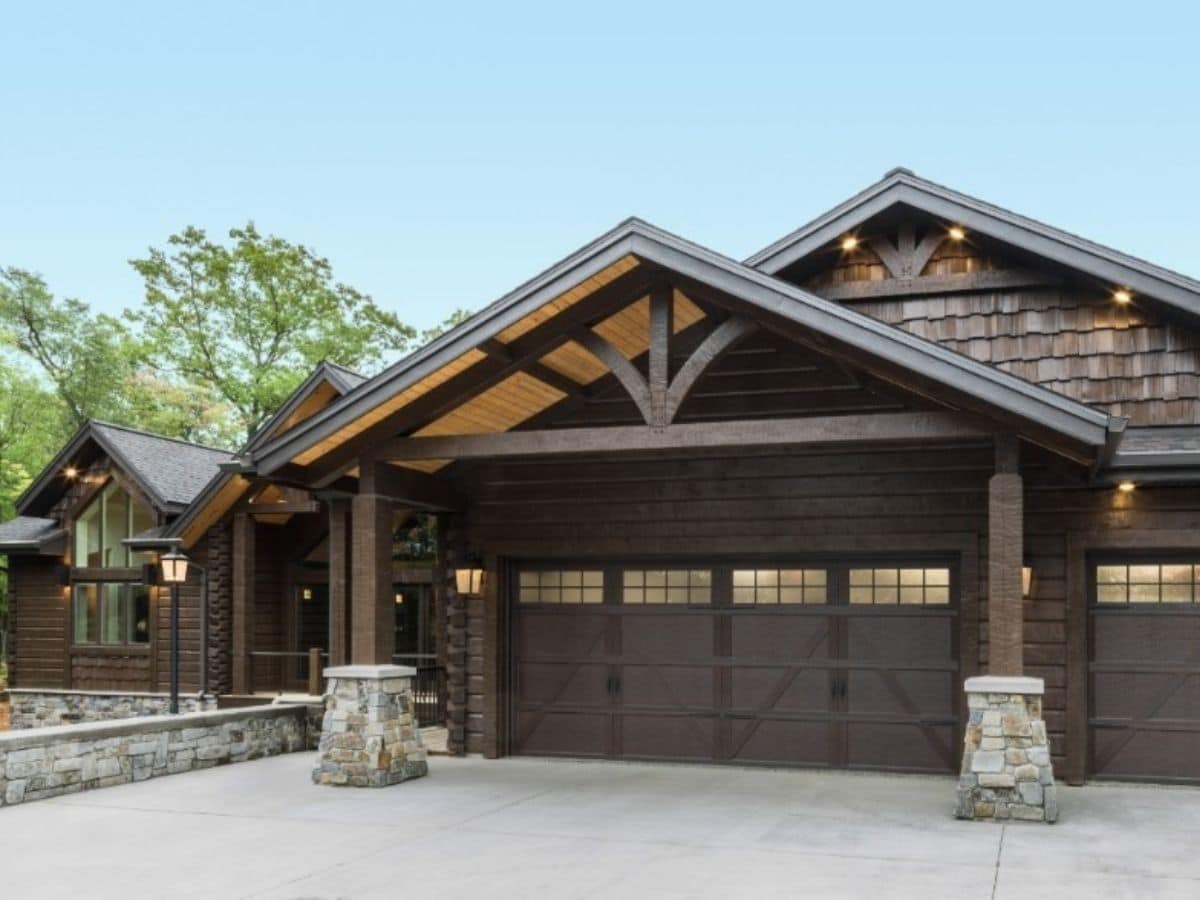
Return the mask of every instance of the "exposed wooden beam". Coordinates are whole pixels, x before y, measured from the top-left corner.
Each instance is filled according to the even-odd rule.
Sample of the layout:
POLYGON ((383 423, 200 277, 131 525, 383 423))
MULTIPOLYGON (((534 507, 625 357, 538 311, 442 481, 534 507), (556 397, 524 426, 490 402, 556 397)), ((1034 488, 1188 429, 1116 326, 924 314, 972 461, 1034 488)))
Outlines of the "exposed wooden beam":
POLYGON ((464 508, 466 502, 451 486, 441 479, 427 473, 390 464, 386 462, 367 459, 360 463, 359 492, 383 496, 404 506, 443 511, 452 511, 464 508))
POLYGON ((650 412, 647 421, 656 426, 665 426, 669 421, 667 410, 667 395, 670 376, 669 369, 670 347, 673 328, 673 292, 669 283, 655 286, 650 295, 649 326, 649 344, 648 383, 650 412))
POLYGON ((623 386, 640 410, 647 423, 652 422, 653 415, 650 386, 630 360, 625 357, 613 344, 589 328, 580 328, 572 331, 571 338, 583 346, 603 363, 623 386))
MULTIPOLYGON (((378 441, 415 428, 438 418, 462 403, 469 396, 487 389, 509 377, 571 339, 569 330, 591 324, 610 314, 621 301, 631 302, 649 291, 659 273, 650 267, 640 266, 620 276, 583 299, 505 346, 510 359, 502 361, 490 356, 359 433, 308 467, 317 487, 326 487, 355 464, 357 458, 378 441)), ((262 474, 271 474, 269 466, 262 474)))
POLYGON ((940 228, 935 226, 911 252, 910 263, 908 274, 914 277, 919 277, 932 256, 948 237, 940 228))
POLYGON ((319 501, 309 501, 266 503, 247 503, 240 505, 239 509, 253 516, 286 515, 307 514, 319 512, 320 508, 319 501))
POLYGON ((670 424, 678 413, 680 408, 697 381, 723 353, 756 329, 756 325, 746 317, 736 316, 727 319, 712 331, 678 371, 667 392, 665 412, 663 424, 670 424))
POLYGON ((902 278, 906 274, 904 265, 905 261, 900 253, 886 236, 877 236, 869 239, 866 244, 876 253, 893 278, 902 278))
POLYGON ((919 412, 714 422, 698 424, 678 424, 665 427, 632 426, 519 431, 422 438, 396 438, 377 449, 379 456, 398 460, 461 459, 560 454, 666 450, 729 446, 804 445, 929 442, 977 438, 988 433, 958 415, 939 412, 919 412))
POLYGON ((842 301, 862 300, 898 296, 961 293, 1059 285, 1063 281, 1054 275, 1022 269, 980 271, 955 275, 939 275, 917 276, 870 281, 847 282, 814 288, 813 292, 826 299, 842 301))

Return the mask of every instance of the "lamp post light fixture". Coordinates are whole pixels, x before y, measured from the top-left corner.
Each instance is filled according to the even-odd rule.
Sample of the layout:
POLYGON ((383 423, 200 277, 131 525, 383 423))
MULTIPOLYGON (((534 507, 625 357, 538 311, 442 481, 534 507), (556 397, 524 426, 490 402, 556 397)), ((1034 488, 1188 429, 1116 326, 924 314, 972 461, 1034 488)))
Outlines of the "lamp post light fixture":
POLYGON ((163 554, 160 560, 163 583, 170 585, 171 591, 170 636, 170 713, 175 714, 179 713, 179 588, 186 580, 190 561, 187 556, 175 549, 163 554))

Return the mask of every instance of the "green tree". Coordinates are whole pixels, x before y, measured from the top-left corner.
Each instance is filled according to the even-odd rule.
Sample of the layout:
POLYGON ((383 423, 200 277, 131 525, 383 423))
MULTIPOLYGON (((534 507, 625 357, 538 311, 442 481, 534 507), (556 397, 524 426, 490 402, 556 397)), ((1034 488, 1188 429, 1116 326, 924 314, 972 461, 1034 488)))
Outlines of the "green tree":
POLYGON ((366 371, 411 345, 415 332, 364 294, 335 280, 329 262, 305 246, 261 234, 250 224, 229 231, 230 244, 215 243, 200 228, 190 227, 168 238, 166 249, 151 248, 147 257, 130 261, 145 282, 145 306, 128 317, 141 326, 148 355, 170 381, 206 385, 232 409, 242 436, 248 436, 319 362, 326 359, 366 371))
POLYGON ((92 314, 86 303, 76 299, 55 298, 40 275, 16 268, 2 268, 0 272, 0 340, 37 364, 52 385, 65 407, 71 428, 88 418, 123 420, 124 388, 138 367, 130 334, 120 321, 109 316, 92 314))

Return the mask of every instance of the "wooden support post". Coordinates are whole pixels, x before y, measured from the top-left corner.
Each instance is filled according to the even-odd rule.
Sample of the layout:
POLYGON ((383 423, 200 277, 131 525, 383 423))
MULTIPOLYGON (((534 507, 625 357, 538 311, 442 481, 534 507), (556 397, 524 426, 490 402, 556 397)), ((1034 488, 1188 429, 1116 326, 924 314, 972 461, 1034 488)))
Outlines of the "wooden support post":
POLYGON ((670 340, 673 329, 673 290, 668 283, 655 288, 650 294, 648 383, 650 396, 651 415, 649 421, 653 426, 664 426, 668 423, 667 414, 667 395, 670 378, 669 365, 670 340))
POLYGON ((989 671, 993 675, 1018 676, 1023 675, 1023 603, 1021 571, 1023 563, 1023 482, 1018 470, 1018 444, 1014 435, 999 435, 996 440, 996 472, 989 481, 988 570, 989 671))
POLYGON ((322 676, 321 651, 319 647, 310 647, 308 653, 308 692, 310 696, 318 696, 322 694, 322 676))
POLYGON ((392 553, 393 539, 392 530, 393 504, 389 498, 373 493, 355 495, 351 502, 352 521, 351 632, 350 663, 356 665, 391 664, 394 640, 393 628, 392 553))
POLYGON ((247 513, 239 513, 234 517, 233 530, 232 591, 232 685, 234 694, 245 694, 252 692, 250 654, 253 648, 255 589, 255 520, 247 513))
POLYGON ((347 498, 335 497, 328 501, 329 511, 329 663, 331 667, 346 665, 349 661, 351 571, 350 522, 350 502, 347 498))

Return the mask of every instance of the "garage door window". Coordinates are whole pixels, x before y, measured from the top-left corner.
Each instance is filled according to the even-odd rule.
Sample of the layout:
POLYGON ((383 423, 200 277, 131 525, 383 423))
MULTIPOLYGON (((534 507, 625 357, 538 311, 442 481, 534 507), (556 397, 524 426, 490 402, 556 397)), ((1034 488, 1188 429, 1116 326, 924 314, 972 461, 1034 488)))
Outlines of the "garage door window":
POLYGON ((519 583, 519 601, 524 604, 536 603, 549 604, 599 604, 603 602, 603 572, 599 570, 543 570, 539 571, 521 571, 519 583))
POLYGON ((659 570, 625 569, 622 575, 622 600, 624 604, 710 604, 712 595, 712 570, 659 570))
POLYGON ((1098 603, 1108 605, 1197 603, 1197 582, 1200 578, 1200 566, 1189 564, 1109 564, 1096 566, 1096 598, 1098 603))
POLYGON ((825 569, 734 569, 733 574, 733 601, 738 604, 770 605, 783 604, 823 604, 827 602, 827 574, 825 569))
POLYGON ((947 605, 950 599, 950 572, 948 568, 864 568, 849 570, 850 602, 856 604, 892 605, 896 604, 919 605, 947 605))

